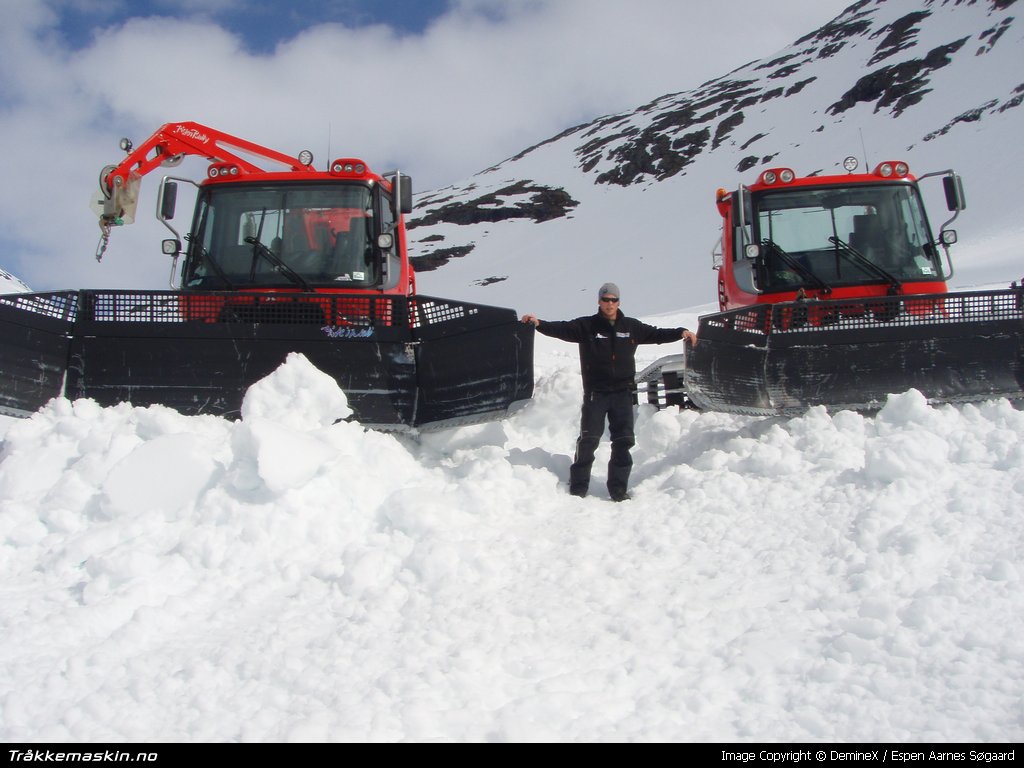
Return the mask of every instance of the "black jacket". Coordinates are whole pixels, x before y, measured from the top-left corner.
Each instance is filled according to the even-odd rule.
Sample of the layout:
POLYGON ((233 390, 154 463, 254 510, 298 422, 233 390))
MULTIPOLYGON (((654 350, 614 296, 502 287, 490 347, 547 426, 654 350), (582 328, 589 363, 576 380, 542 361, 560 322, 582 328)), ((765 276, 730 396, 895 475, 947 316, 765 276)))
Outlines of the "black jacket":
POLYGON ((637 344, 659 344, 681 340, 683 328, 664 329, 651 326, 633 318, 626 317, 620 310, 614 325, 604 318, 600 313, 567 321, 540 321, 537 330, 545 335, 567 341, 578 343, 584 391, 588 393, 626 391, 634 386, 635 370, 635 353, 637 344))

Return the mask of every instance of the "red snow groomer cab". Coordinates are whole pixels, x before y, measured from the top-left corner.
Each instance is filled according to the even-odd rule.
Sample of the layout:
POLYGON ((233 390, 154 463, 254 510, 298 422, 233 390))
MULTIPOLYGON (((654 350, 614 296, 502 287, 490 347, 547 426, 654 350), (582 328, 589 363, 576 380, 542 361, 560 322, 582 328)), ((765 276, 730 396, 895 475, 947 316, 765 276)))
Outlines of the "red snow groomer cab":
POLYGON ((685 355, 659 360, 639 376, 655 402, 685 403, 701 409, 760 415, 796 415, 812 405, 872 412, 884 404, 887 395, 917 388, 933 402, 964 402, 999 397, 1024 398, 1024 318, 1021 287, 999 291, 948 293, 947 281, 953 272, 948 250, 958 237, 948 226, 966 206, 960 177, 951 170, 914 177, 905 161, 886 161, 867 173, 855 173, 857 160, 847 157, 844 175, 800 177, 790 168, 766 169, 752 185, 716 192, 715 201, 723 222, 721 241, 713 256, 721 312, 700 318, 699 343, 685 355), (919 180, 941 178, 951 216, 934 236, 921 198, 919 180))
POLYGON ((105 405, 125 401, 140 405, 162 403, 186 413, 237 415, 246 388, 278 367, 289 352, 300 352, 339 382, 360 423, 390 429, 434 427, 498 418, 533 394, 532 338, 511 310, 418 295, 406 248, 404 215, 412 210, 411 180, 399 172, 377 175, 360 159, 342 157, 317 170, 308 151, 293 157, 196 123, 167 123, 136 148, 123 139, 124 160, 100 171, 100 192, 93 202, 101 227, 100 259, 114 227, 133 222, 142 179, 157 168, 177 166, 186 155, 211 161, 201 182, 165 175, 158 191, 157 216, 175 236, 163 241, 163 252, 174 259, 171 291, 75 291, 0 297, 0 411, 30 413, 52 396, 90 397, 105 405), (189 232, 182 238, 173 226, 178 185, 196 186, 196 205, 189 232))

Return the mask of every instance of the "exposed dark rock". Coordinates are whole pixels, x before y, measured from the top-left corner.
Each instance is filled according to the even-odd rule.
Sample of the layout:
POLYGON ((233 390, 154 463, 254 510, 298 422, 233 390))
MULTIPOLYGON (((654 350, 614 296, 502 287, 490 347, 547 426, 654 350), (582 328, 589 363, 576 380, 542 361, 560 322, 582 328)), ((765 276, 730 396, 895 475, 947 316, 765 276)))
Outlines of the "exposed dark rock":
POLYGON ((758 140, 765 137, 768 134, 758 133, 749 139, 739 148, 741 151, 745 150, 752 144, 758 140))
POLYGON ((848 7, 843 14, 817 30, 798 39, 795 44, 799 45, 808 42, 823 42, 828 41, 834 43, 862 34, 871 28, 871 23, 867 19, 858 18, 860 10, 870 4, 873 0, 862 0, 848 7))
POLYGON ((742 173, 757 165, 759 159, 755 156, 746 156, 736 165, 736 171, 742 173))
POLYGON ((759 70, 766 69, 770 69, 790 61, 798 56, 803 55, 803 52, 799 52, 780 57, 764 63, 757 66, 755 69, 759 70))
POLYGON ((988 39, 987 44, 981 47, 976 51, 976 55, 982 55, 991 51, 995 44, 1010 27, 1013 21, 1012 17, 1004 18, 999 25, 983 32, 978 37, 983 40, 988 39))
POLYGON ((440 204, 452 200, 455 195, 447 195, 449 196, 440 197, 426 196, 417 201, 417 207, 427 206, 440 204))
POLYGON ((807 85, 813 82, 818 78, 815 77, 811 77, 798 82, 789 87, 785 92, 785 97, 788 97, 798 93, 804 89, 807 85))
POLYGON ((473 284, 481 287, 489 285, 503 281, 508 279, 508 276, 492 276, 480 280, 474 281, 473 284))
POLYGON ((430 235, 423 238, 418 242, 422 243, 427 243, 443 241, 445 239, 443 235, 435 234, 434 235, 430 235))
POLYGON ((886 36, 877 47, 874 55, 867 65, 872 66, 902 50, 914 46, 913 39, 918 32, 917 25, 932 13, 923 10, 910 13, 890 24, 883 27, 870 37, 874 38, 887 32, 886 36))
POLYGON ((818 58, 820 59, 832 57, 840 51, 846 44, 846 42, 837 42, 824 45, 818 52, 818 58))
POLYGON ((572 127, 563 131, 557 135, 531 146, 511 157, 481 172, 484 173, 496 170, 506 163, 517 161, 537 149, 548 144, 556 142, 568 136, 589 126, 590 122, 572 127))
POLYGON ((1024 83, 1015 88, 1013 92, 1018 95, 1013 97, 999 107, 997 111, 1001 113, 1007 110, 1021 105, 1022 101, 1024 101, 1024 83))
POLYGON ((981 119, 983 113, 995 106, 999 102, 996 100, 993 100, 983 105, 964 112, 954 118, 941 129, 932 132, 923 137, 923 141, 928 141, 948 133, 955 124, 962 123, 976 122, 981 119))
POLYGON ((623 131, 599 137, 577 148, 576 153, 581 160, 581 169, 587 172, 593 169, 602 158, 602 152, 603 148, 630 136, 636 136, 639 132, 639 128, 631 127, 623 131))
POLYGON ((497 222, 512 219, 530 219, 537 223, 564 216, 579 204, 564 189, 541 186, 526 179, 499 190, 465 202, 450 203, 424 213, 407 224, 407 230, 443 223, 467 225, 485 222, 497 222), (529 195, 528 199, 508 205, 503 198, 529 195))
POLYGON ((801 64, 795 64, 793 65, 785 66, 768 75, 768 79, 776 79, 789 77, 797 72, 801 68, 801 64))
MULTIPOLYGON (((456 193, 441 196, 442 193, 455 188, 447 187, 433 193, 423 196, 417 201, 415 206, 417 210, 441 204, 455 199, 456 193)), ((466 186, 458 190, 458 193, 464 194, 472 191, 476 188, 475 184, 471 183, 466 186)))
POLYGON ((474 244, 463 246, 459 246, 435 250, 431 253, 420 256, 412 256, 408 259, 415 272, 425 272, 432 271, 446 264, 453 258, 460 258, 465 256, 475 248, 474 244))
POLYGON ((742 106, 783 94, 782 87, 763 95, 756 86, 756 81, 719 79, 710 82, 692 95, 688 94, 658 101, 662 106, 646 128, 641 130, 634 126, 610 136, 600 137, 576 149, 581 169, 588 173, 605 160, 615 165, 597 175, 597 182, 628 186, 649 175, 661 181, 682 172, 712 140, 711 123, 724 117, 715 128, 714 149, 743 121, 742 106))
POLYGON ((735 112, 720 122, 716 130, 712 144, 712 149, 716 149, 729 135, 735 128, 744 122, 744 116, 743 112, 735 112))
POLYGON ((638 181, 646 175, 662 180, 678 174, 698 156, 710 139, 710 130, 704 128, 673 139, 651 126, 635 140, 619 146, 609 152, 610 159, 616 161, 615 167, 599 175, 595 181, 599 182, 628 186, 638 181))
POLYGON ((826 110, 829 114, 838 115, 861 102, 876 102, 875 113, 884 108, 891 108, 893 115, 897 117, 907 108, 917 103, 931 90, 925 87, 929 83, 928 74, 951 63, 951 55, 960 49, 969 38, 965 38, 934 49, 923 58, 911 60, 879 69, 859 79, 855 85, 826 110))

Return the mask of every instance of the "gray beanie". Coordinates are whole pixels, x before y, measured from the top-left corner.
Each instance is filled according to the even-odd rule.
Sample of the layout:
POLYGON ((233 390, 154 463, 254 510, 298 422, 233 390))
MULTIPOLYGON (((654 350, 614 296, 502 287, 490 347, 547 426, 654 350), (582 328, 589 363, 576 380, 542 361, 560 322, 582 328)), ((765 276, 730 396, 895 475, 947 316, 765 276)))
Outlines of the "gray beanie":
POLYGON ((607 282, 600 287, 598 294, 599 300, 607 295, 611 295, 617 298, 621 298, 618 286, 615 283, 607 282))

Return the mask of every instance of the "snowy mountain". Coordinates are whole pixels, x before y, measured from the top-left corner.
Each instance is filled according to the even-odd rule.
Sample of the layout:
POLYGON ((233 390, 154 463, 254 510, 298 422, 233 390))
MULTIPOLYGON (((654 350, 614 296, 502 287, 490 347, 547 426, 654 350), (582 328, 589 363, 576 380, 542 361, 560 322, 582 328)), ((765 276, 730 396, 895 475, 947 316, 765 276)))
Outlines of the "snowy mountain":
MULTIPOLYGON (((985 244, 988 238, 1022 234, 1020 196, 1006 194, 1009 179, 1024 171, 1024 155, 1019 138, 1024 131, 1024 23, 1014 18, 1014 0, 932 0, 922 3, 863 0, 769 59, 755 61, 693 89, 665 96, 629 112, 607 116, 570 129, 485 170, 461 184, 422 195, 411 228, 412 253, 422 272, 420 283, 423 291, 560 316, 591 309, 594 288, 606 280, 618 281, 633 311, 662 312, 715 300, 709 256, 720 224, 713 202, 715 189, 752 182, 764 167, 789 166, 802 175, 841 171, 843 157, 854 154, 870 167, 885 159, 904 159, 917 174, 953 167, 964 176, 970 208, 960 219, 959 284, 1019 279, 1023 270, 1017 247, 1000 252, 985 244)), ((937 226, 946 208, 926 194, 937 226)))
POLYGON ((0 294, 30 292, 31 290, 23 281, 1 268, 0 269, 0 294))

